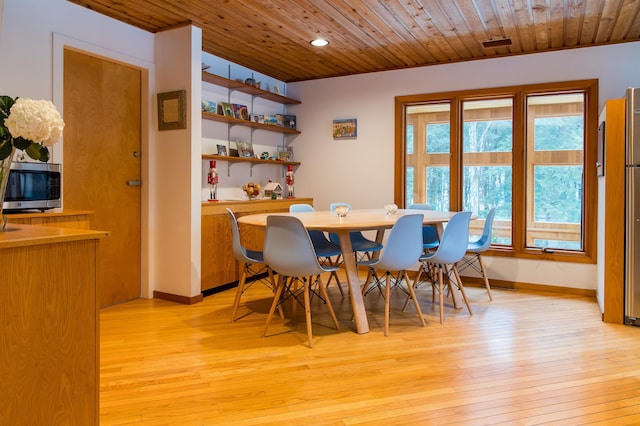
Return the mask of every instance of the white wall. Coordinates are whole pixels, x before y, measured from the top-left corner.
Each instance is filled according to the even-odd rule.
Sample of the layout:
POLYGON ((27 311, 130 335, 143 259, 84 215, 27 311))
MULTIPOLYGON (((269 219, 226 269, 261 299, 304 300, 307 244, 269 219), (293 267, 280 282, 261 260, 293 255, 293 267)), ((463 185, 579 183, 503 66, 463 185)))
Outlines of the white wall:
MULTIPOLYGON (((395 96, 582 79, 599 79, 599 103, 602 108, 606 99, 622 97, 627 86, 640 86, 640 42, 485 60, 293 83, 288 85, 289 96, 302 100, 302 104, 291 109, 291 113, 297 114, 299 129, 303 133, 292 142, 297 160, 302 162, 296 173, 296 194, 314 196, 316 208, 324 209, 333 201, 348 201, 356 208, 378 208, 393 199, 394 100, 395 96), (333 141, 331 133, 332 120, 342 118, 358 118, 358 136, 356 140, 333 141)), ((487 256, 486 263, 490 277, 511 281, 596 290, 597 285, 596 265, 538 261, 487 256)))

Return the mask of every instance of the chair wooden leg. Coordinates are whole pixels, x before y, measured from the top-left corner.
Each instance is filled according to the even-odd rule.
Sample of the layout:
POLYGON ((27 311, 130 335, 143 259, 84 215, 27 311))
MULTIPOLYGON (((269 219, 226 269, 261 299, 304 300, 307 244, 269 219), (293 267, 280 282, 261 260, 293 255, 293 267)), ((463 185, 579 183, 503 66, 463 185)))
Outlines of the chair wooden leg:
POLYGON ((409 280, 409 277, 406 271, 403 271, 404 278, 407 284, 408 290, 410 294, 410 298, 412 298, 417 312, 418 317, 420 322, 423 327, 427 325, 426 324, 419 305, 414 289, 409 280))
POLYGON ((457 266, 454 263, 453 268, 454 274, 456 278, 458 285, 458 286, 463 297, 464 302, 471 316, 473 314, 467 298, 466 295, 462 281, 458 272, 457 266))
POLYGON ((409 291, 409 298, 406 300, 413 299, 413 303, 416 308, 416 312, 418 313, 418 319, 420 320, 420 324, 424 327, 427 325, 422 315, 422 311, 420 308, 420 303, 418 303, 418 298, 416 297, 416 293, 413 287, 409 281, 409 274, 407 274, 407 271, 402 271, 404 279, 407 284, 407 288, 409 291))
POLYGON ((438 284, 439 294, 440 316, 440 322, 442 325, 444 319, 443 312, 444 305, 443 284, 443 274, 442 265, 438 265, 438 284))
MULTIPOLYGON (((418 284, 420 281, 422 274, 424 265, 422 263, 417 272, 417 274, 413 282, 414 283, 409 283, 409 281, 407 278, 407 287, 411 287, 415 294, 415 288, 416 290, 418 284)), ((411 295, 411 290, 410 293, 405 300, 405 301, 402 308, 403 313, 405 311, 407 306, 408 306, 409 300, 412 296, 411 295)))
POLYGON ((241 269, 242 269, 241 275, 239 280, 232 308, 231 320, 233 323, 236 319, 237 312, 244 289, 247 273, 246 274, 247 265, 243 264, 241 269))
POLYGON ((479 253, 476 254, 478 262, 480 266, 481 271, 484 281, 486 289, 488 293, 489 299, 490 301, 494 300, 492 298, 491 290, 488 278, 485 267, 482 261, 481 256, 479 253))
POLYGON ((310 348, 314 347, 313 346, 312 325, 311 320, 310 297, 310 292, 309 288, 312 277, 311 276, 306 280, 304 282, 304 290, 303 288, 305 308, 306 325, 308 337, 308 343, 310 348))
POLYGON ((447 265, 443 265, 444 267, 445 276, 448 278, 448 282, 447 286, 449 294, 451 295, 454 309, 459 309, 458 305, 457 300, 454 294, 454 290, 451 286, 450 273, 449 266, 447 265))
MULTIPOLYGON (((292 288, 292 292, 294 295, 298 292, 299 284, 299 283, 301 279, 296 277, 291 277, 290 280, 294 280, 290 284, 290 288, 292 288)), ((292 308, 292 321, 295 322, 297 313, 297 301, 295 296, 291 298, 292 308)))
MULTIPOLYGON (((267 267, 267 270, 272 287, 273 292, 275 293, 277 286, 273 271, 270 267, 267 267)), ((284 320, 284 314, 283 309, 281 304, 278 304, 277 306, 281 319, 284 320)))
POLYGON ((265 326, 262 337, 266 337, 267 331, 272 317, 276 307, 278 304, 286 281, 286 277, 279 275, 276 289, 271 307, 268 315, 266 321, 265 326))
MULTIPOLYGON (((342 297, 344 297, 344 293, 338 276, 336 271, 332 271, 328 280, 327 281, 327 288, 330 284, 332 279, 334 279, 342 297)), ((337 262, 333 262, 331 258, 329 257, 328 256, 327 261, 329 266, 335 266, 337 262)))
POLYGON ((366 295, 365 294, 370 284, 373 277, 374 277, 374 273, 371 268, 369 268, 365 282, 362 288, 362 295, 366 295))
POLYGON ((390 306, 390 292, 391 284, 389 279, 390 275, 387 271, 385 279, 385 299, 384 322, 384 336, 388 336, 389 332, 389 328, 390 306))
POLYGON ((330 314, 334 323, 336 327, 336 330, 339 330, 339 325, 337 319, 337 318, 333 309, 326 290, 326 286, 324 286, 321 280, 319 275, 318 278, 318 284, 321 294, 324 299, 330 314))

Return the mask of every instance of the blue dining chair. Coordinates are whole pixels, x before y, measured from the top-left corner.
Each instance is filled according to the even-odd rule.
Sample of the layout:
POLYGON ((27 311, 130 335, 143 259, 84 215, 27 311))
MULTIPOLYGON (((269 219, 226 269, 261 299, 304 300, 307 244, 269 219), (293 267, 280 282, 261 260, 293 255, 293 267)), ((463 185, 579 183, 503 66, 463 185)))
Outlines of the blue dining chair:
POLYGON ((410 297, 414 302, 418 317, 422 326, 426 325, 411 282, 406 270, 417 263, 423 251, 423 247, 421 231, 423 220, 423 214, 408 214, 398 218, 391 230, 379 258, 356 262, 359 265, 369 267, 368 277, 362 290, 363 295, 372 281, 378 286, 384 285, 385 291, 384 334, 388 337, 389 329, 390 303, 390 294, 392 271, 397 273, 396 285, 401 284, 397 281, 405 280, 410 297), (385 278, 383 282, 378 273, 384 271, 385 278))
MULTIPOLYGON (((445 228, 437 249, 435 252, 423 253, 419 260, 423 265, 419 270, 412 287, 416 287, 419 282, 423 272, 428 271, 428 265, 433 266, 437 272, 437 291, 439 295, 440 317, 440 323, 443 323, 444 317, 443 313, 444 301, 444 277, 447 277, 449 285, 454 284, 460 291, 470 315, 472 315, 472 311, 467 299, 456 265, 463 257, 467 250, 469 238, 469 225, 471 212, 460 212, 453 215, 447 224, 445 228), (451 280, 451 272, 454 275, 455 281, 451 280), (447 268, 451 266, 451 271, 447 268)), ((404 304, 405 308, 408 302, 408 297, 404 304)), ((435 282, 433 286, 435 290, 435 282)))
MULTIPOLYGON (((423 241, 423 248, 426 252, 437 248, 439 243, 439 239, 436 227, 432 225, 424 225, 422 229, 423 241)), ((413 204, 408 207, 409 209, 428 210, 433 210, 432 206, 428 204, 413 204)))
MULTIPOLYGON (((235 216, 232 210, 227 208, 232 234, 232 250, 234 255, 240 266, 240 276, 232 308, 231 321, 237 320, 237 313, 241 300, 242 296, 256 281, 264 284, 273 291, 275 291, 275 283, 272 270, 269 266, 264 263, 263 252, 250 250, 246 249, 241 242, 238 224, 235 216), (268 274, 268 280, 262 276, 265 272, 268 274)), ((283 316, 281 309, 279 314, 283 316)))
POLYGON ((489 249, 491 245, 492 235, 492 230, 496 211, 495 207, 489 210, 485 221, 482 234, 478 239, 468 242, 467 253, 459 263, 458 266, 458 271, 461 272, 469 266, 482 276, 490 301, 492 301, 491 289, 486 270, 481 258, 481 254, 489 249))
MULTIPOLYGON (((431 251, 437 248, 439 244, 439 236, 436 227, 432 225, 423 225, 422 231, 423 241, 423 251, 426 253, 431 251)), ((428 204, 412 204, 407 209, 428 210, 433 210, 432 206, 428 204)), ((427 272, 432 282, 435 281, 435 277, 434 270, 431 269, 427 272)))
POLYGON ((313 340, 310 302, 312 289, 317 286, 337 329, 339 329, 338 322, 327 294, 325 286, 321 279, 321 274, 339 270, 334 266, 323 266, 319 262, 309 234, 300 219, 294 216, 270 215, 267 219, 266 232, 264 246, 264 261, 279 275, 273 301, 264 328, 263 337, 265 337, 274 312, 285 300, 291 297, 298 301, 301 295, 304 299, 304 303, 309 347, 313 347, 313 340), (302 289, 296 287, 300 281, 303 285, 302 289))
MULTIPOLYGON (((379 251, 383 248, 382 244, 366 238, 360 231, 354 231, 349 233, 353 251, 356 255, 356 261, 358 257, 357 253, 363 253, 367 259, 371 259, 373 253, 379 251)), ((351 209, 351 204, 340 202, 330 203, 330 211, 335 211, 336 207, 344 205, 351 209)), ((329 233, 329 239, 334 243, 339 245, 339 239, 337 233, 329 233)))
MULTIPOLYGON (((334 257, 339 258, 342 253, 339 245, 329 240, 322 231, 310 230, 308 232, 313 244, 317 256, 320 260, 321 264, 332 266, 339 266, 331 259, 334 257)), ((302 212, 313 212, 315 211, 314 207, 309 204, 302 203, 300 204, 294 204, 290 205, 289 210, 291 213, 302 212)), ((344 294, 336 271, 332 271, 327 283, 327 288, 330 284, 332 279, 334 279, 342 296, 344 296, 344 294)))

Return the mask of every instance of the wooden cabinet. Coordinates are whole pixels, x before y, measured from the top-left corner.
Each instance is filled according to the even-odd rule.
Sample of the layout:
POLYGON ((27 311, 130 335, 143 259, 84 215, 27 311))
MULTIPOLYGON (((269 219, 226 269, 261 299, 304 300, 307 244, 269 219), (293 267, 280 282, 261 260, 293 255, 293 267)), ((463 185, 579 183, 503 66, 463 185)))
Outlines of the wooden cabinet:
POLYGON ((604 263, 604 304, 603 321, 620 324, 624 324, 624 263, 625 255, 624 251, 625 231, 625 99, 620 99, 606 101, 604 170, 605 178, 604 263))
MULTIPOLYGON (((239 201, 230 201, 210 202, 202 204, 201 266, 202 275, 201 290, 204 291, 235 282, 239 279, 239 271, 237 262, 232 251, 232 241, 231 230, 226 208, 231 209, 237 217, 249 214, 272 212, 287 212, 290 205, 300 203, 313 204, 313 198, 293 198, 295 199, 239 201)), ((247 228, 241 228, 241 236, 243 243, 247 248, 255 250, 262 250, 264 235, 263 231, 247 228)))
POLYGON ((0 232, 0 263, 2 270, 0 284, 0 299, 4 303, 0 312, 0 375, 2 382, 0 389, 0 424, 27 425, 62 424, 71 425, 97 425, 99 421, 98 411, 99 397, 99 317, 97 296, 96 267, 99 239, 107 236, 104 232, 9 223, 6 232, 0 232))

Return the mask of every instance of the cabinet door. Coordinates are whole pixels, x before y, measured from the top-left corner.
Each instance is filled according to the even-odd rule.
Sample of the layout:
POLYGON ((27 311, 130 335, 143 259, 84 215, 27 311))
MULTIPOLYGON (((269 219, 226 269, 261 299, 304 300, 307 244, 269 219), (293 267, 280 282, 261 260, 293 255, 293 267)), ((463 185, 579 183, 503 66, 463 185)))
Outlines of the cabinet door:
MULTIPOLYGON (((264 246, 265 230, 249 226, 244 226, 240 224, 241 239, 245 247, 250 250, 262 251, 264 246)), ((251 214, 276 213, 289 212, 289 202, 287 205, 280 208, 271 208, 260 210, 256 210, 249 212, 236 214, 239 217, 251 214)))
POLYGON ((202 234, 201 238, 202 262, 201 268, 202 272, 201 289, 202 291, 233 282, 239 279, 238 265, 232 251, 232 238, 229 220, 226 214, 202 215, 202 234))

